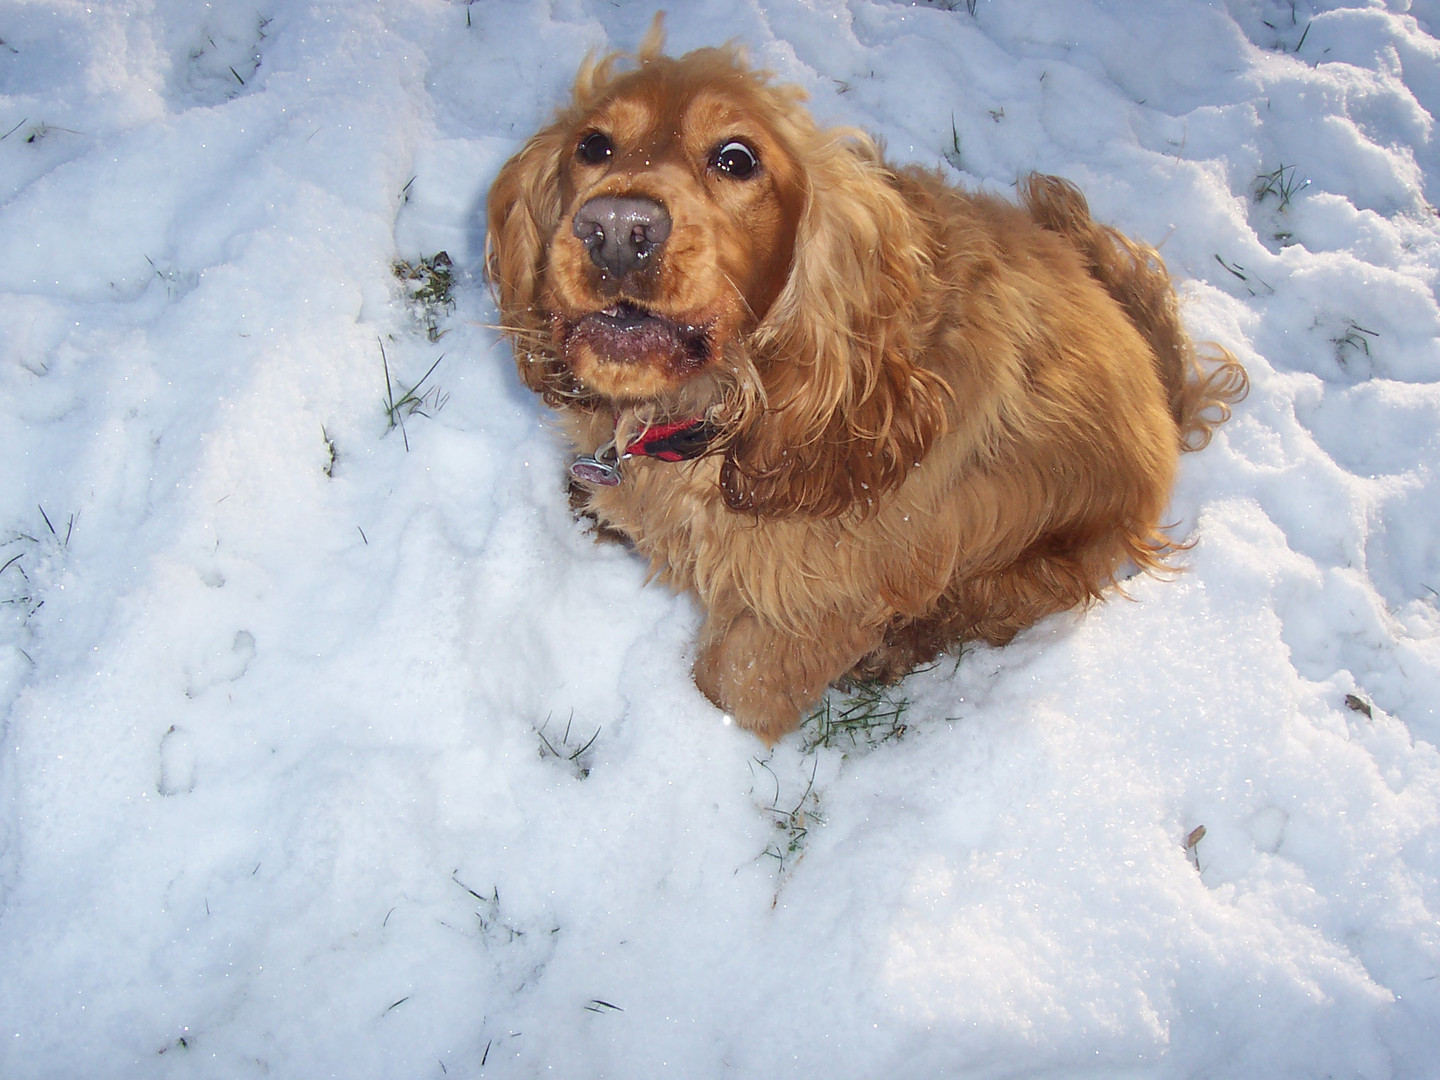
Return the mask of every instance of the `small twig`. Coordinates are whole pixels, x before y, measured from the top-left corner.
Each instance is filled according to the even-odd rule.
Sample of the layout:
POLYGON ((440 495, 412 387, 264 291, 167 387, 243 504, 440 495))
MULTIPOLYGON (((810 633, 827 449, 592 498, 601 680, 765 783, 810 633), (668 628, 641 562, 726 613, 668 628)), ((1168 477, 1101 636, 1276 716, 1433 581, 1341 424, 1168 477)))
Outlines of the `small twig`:
POLYGON ((573 710, 568 719, 558 747, 544 734, 550 720, 549 716, 535 732, 542 744, 541 756, 549 755, 574 765, 578 778, 583 779, 588 778, 589 770, 579 760, 593 746, 603 728, 597 727, 589 738, 582 744, 572 749, 570 743, 570 736, 574 721, 573 710))
POLYGON ((1201 871, 1198 853, 1198 844, 1206 834, 1206 826, 1200 825, 1193 829, 1187 836, 1185 843, 1185 849, 1189 855, 1197 872, 1201 871))
POLYGON ((1379 338, 1379 332, 1362 327, 1352 321, 1347 324, 1346 331, 1338 337, 1332 339, 1332 343, 1337 346, 1337 359, 1344 365, 1344 349, 1349 348, 1362 353, 1369 358, 1371 354, 1368 338, 1379 338))
POLYGON ((389 423, 387 433, 397 427, 401 430, 406 452, 410 450, 404 420, 406 415, 418 413, 423 416, 428 416, 423 407, 433 398, 432 408, 436 411, 443 407, 449 396, 444 395, 436 388, 417 396, 419 390, 445 357, 442 353, 432 364, 417 382, 402 392, 398 401, 395 397, 394 386, 388 367, 388 360, 383 341, 379 340, 386 386, 385 406, 389 423))
POLYGON ((1287 166, 1282 163, 1279 168, 1269 173, 1258 174, 1255 178, 1254 194, 1257 202, 1263 202, 1267 196, 1274 196, 1278 201, 1278 209, 1283 212, 1288 208, 1294 196, 1309 186, 1311 182, 1308 178, 1297 178, 1296 166, 1287 166))
MULTIPOLYGON (((391 426, 387 430, 392 430, 396 423, 396 408, 394 400, 392 383, 388 367, 388 360, 382 340, 377 337, 382 357, 382 367, 385 375, 387 411, 391 426)), ((400 425, 407 452, 409 447, 403 424, 403 417, 400 418, 400 425)))
POLYGON ((1232 266, 1226 263, 1222 257, 1217 253, 1214 257, 1221 266, 1242 281, 1249 281, 1246 276, 1238 266, 1232 266))
MULTIPOLYGON (((1247 290, 1254 296, 1259 295, 1254 289, 1249 287, 1251 276, 1247 276, 1244 267, 1239 264, 1228 264, 1218 253, 1213 256, 1220 265, 1247 285, 1247 290)), ((1270 285, 1258 276, 1254 276, 1253 280, 1265 289, 1268 294, 1273 294, 1274 290, 1270 285)))
MULTIPOLYGON (((491 898, 485 897, 466 885, 458 879, 458 869, 452 872, 452 881, 459 886, 476 899, 486 903, 490 902, 491 898)), ((498 902, 498 888, 494 899, 498 902)))
POLYGON ((1351 693, 1347 693, 1344 699, 1345 705, 1353 711, 1362 714, 1368 719, 1373 719, 1373 707, 1369 702, 1355 694, 1351 693))

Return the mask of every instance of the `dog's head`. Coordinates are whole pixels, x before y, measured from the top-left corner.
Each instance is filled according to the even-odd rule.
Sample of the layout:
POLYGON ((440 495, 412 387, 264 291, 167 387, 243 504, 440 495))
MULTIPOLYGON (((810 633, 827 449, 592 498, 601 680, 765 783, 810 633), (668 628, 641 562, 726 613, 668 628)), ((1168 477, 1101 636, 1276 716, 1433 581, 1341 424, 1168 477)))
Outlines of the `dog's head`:
POLYGON ((487 270, 525 382, 557 407, 639 407, 661 416, 706 415, 725 431, 724 494, 732 508, 766 512, 837 513, 898 483, 944 423, 944 388, 912 363, 905 310, 919 288, 927 263, 910 215, 871 141, 857 131, 820 131, 800 103, 805 94, 748 67, 736 48, 701 49, 676 59, 662 55, 663 36, 658 18, 628 69, 616 54, 581 67, 571 104, 504 166, 488 197, 487 270))

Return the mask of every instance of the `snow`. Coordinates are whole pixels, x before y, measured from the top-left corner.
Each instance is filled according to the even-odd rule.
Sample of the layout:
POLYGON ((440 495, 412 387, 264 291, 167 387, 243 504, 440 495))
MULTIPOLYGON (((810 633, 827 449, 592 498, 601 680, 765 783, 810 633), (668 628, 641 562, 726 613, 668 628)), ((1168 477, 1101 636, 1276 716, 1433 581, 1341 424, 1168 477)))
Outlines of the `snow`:
POLYGON ((1195 336, 1223 341, 1247 363, 1254 390, 1207 450, 1186 458, 1170 516, 1193 545, 1174 580, 1133 579, 1126 598, 1042 624, 1003 650, 977 648, 906 680, 904 724, 814 747, 815 725, 768 752, 703 700, 687 676, 698 612, 571 519, 561 485, 564 452, 540 405, 517 381, 480 273, 485 191, 501 164, 559 103, 588 49, 635 46, 652 8, 603 0, 269 0, 263 7, 196 0, 8 1, 0 19, 0 652, 0 1076, 45 1077, 1435 1077, 1440 1043, 1440 275, 1439 5, 1432 0, 1047 0, 909 5, 879 0, 779 0, 671 5, 673 51, 739 37, 759 61, 810 91, 817 116, 876 130, 896 159, 947 168, 958 183, 999 191, 1037 167, 1079 181, 1100 216, 1163 248, 1195 336), (457 285, 434 342, 391 267, 446 251, 457 285), (423 409, 388 431, 386 367, 396 400, 432 366, 423 409))

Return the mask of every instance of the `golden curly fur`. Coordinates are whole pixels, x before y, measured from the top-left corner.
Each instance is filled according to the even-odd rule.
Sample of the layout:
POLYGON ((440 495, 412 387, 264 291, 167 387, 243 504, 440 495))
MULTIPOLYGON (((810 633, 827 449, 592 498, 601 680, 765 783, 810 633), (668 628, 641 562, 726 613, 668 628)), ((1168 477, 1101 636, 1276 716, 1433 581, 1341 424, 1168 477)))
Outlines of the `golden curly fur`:
POLYGON ((703 457, 678 463, 637 457, 625 461, 619 486, 580 488, 582 510, 631 540, 663 581, 697 596, 706 614, 693 672, 699 689, 737 722, 771 742, 792 728, 829 685, 846 677, 891 680, 965 639, 1002 644, 1043 616, 1093 602, 1128 564, 1154 571, 1176 546, 1159 531, 1181 449, 1199 449, 1247 388, 1242 367, 1218 346, 1202 362, 1180 324, 1170 279, 1155 251, 1093 221, 1081 193, 1057 178, 1032 175, 1021 184, 1021 206, 951 188, 933 171, 888 166, 873 140, 857 130, 818 128, 801 104, 804 93, 751 69, 732 47, 665 57, 659 20, 628 67, 617 54, 582 66, 571 103, 504 166, 488 196, 487 268, 523 380, 553 407, 575 448, 589 455, 658 422, 705 417, 719 434, 703 457), (630 262, 606 263, 597 252, 606 228, 635 238, 630 262))

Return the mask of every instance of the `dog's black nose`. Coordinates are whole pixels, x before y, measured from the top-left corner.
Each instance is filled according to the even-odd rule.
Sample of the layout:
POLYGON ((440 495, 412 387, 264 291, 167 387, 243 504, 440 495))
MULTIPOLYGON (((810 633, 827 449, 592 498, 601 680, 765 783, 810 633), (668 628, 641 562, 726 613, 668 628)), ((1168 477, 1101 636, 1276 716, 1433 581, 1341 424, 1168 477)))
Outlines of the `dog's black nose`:
POLYGON ((650 263, 670 234, 671 218, 663 205, 653 199, 630 196, 607 196, 590 199, 579 209, 573 220, 573 231, 588 250, 591 260, 606 274, 618 279, 650 263))

